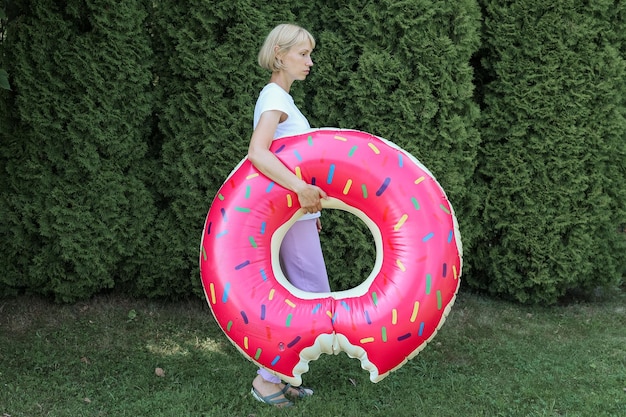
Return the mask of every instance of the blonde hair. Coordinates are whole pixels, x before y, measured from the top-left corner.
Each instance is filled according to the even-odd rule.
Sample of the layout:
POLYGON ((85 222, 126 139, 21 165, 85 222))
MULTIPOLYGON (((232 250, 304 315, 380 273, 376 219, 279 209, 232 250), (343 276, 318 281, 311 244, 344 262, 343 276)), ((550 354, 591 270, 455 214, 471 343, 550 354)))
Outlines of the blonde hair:
POLYGON ((280 54, 286 52, 295 45, 304 41, 309 41, 313 50, 316 44, 314 37, 305 29, 299 26, 292 24, 282 24, 277 26, 269 33, 260 50, 258 56, 258 64, 263 68, 273 72, 283 69, 282 64, 278 58, 280 54))

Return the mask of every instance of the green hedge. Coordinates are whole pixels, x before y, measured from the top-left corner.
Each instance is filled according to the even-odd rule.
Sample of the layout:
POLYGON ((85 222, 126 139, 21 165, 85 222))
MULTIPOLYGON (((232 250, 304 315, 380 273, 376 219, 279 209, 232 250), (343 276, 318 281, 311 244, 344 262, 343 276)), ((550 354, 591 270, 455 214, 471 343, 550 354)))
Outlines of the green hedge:
MULTIPOLYGON (((554 5, 525 1, 395 1, 295 2, 280 0, 258 5, 248 0, 190 1, 30 0, 16 0, 8 4, 0 46, 0 67, 8 70, 12 91, 0 90, 0 257, 0 296, 32 291, 63 301, 82 299, 112 287, 137 296, 176 298, 200 293, 198 251, 204 218, 217 189, 246 152, 252 128, 252 111, 258 93, 270 76, 256 65, 256 54, 265 35, 278 23, 289 21, 308 27, 318 40, 312 74, 305 83, 295 83, 292 93, 313 126, 361 129, 392 140, 418 157, 436 175, 454 206, 461 228, 465 253, 464 284, 524 301, 553 302, 571 289, 619 283, 624 271, 624 235, 614 231, 626 222, 624 186, 624 52, 623 1, 582 7, 571 1, 554 5)), ((371 270, 373 254, 370 235, 354 216, 328 209, 324 215, 323 244, 335 289, 357 285, 371 270)))
POLYGON ((588 293, 600 286, 620 284, 626 270, 626 234, 617 232, 626 222, 626 122, 625 118, 626 78, 624 55, 625 2, 581 2, 573 0, 546 3, 541 0, 525 0, 512 2, 483 1, 485 35, 481 53, 483 70, 482 146, 476 178, 482 185, 483 204, 482 209, 483 237, 471 259, 476 273, 468 277, 470 284, 521 301, 552 303, 571 292, 588 293))

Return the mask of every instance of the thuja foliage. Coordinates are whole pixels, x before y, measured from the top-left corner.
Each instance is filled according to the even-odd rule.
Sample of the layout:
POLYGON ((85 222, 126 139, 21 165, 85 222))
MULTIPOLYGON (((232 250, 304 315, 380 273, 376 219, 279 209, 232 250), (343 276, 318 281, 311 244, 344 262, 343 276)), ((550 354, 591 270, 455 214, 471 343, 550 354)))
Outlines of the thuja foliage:
POLYGON ((483 1, 485 32, 482 55, 484 107, 482 114, 482 144, 477 180, 482 182, 484 200, 481 214, 483 235, 471 259, 477 273, 468 277, 472 285, 525 302, 552 303, 571 291, 589 291, 598 286, 619 284, 626 269, 626 234, 618 232, 626 222, 626 149, 624 32, 625 3, 610 1, 597 2, 520 0, 515 2, 483 1))
MULTIPOLYGON (((624 60, 625 53, 624 2, 604 1, 586 5, 569 0, 564 2, 460 0, 358 1, 207 1, 15 0, 7 3, 5 20, 0 16, 0 67, 8 72, 11 91, 0 89, 0 257, 0 295, 26 290, 70 302, 113 287, 137 296, 176 297, 199 293, 198 252, 204 218, 216 192, 247 151, 255 100, 270 74, 256 66, 256 54, 265 36, 277 23, 294 22, 307 27, 317 39, 312 75, 292 87, 292 94, 314 127, 337 127, 363 130, 396 142, 426 164, 443 186, 459 218, 465 254, 465 280, 471 286, 525 301, 552 302, 570 290, 618 282, 624 270, 624 234, 616 233, 625 220, 624 60)), ((326 210, 322 237, 333 287, 343 289, 359 284, 372 269, 371 235, 352 215, 326 210)))
POLYGON ((57 2, 50 0, 14 2, 8 12, 14 16, 2 44, 3 64, 11 67, 13 93, 3 92, 2 140, 1 245, 2 268, 0 275, 3 290, 27 289, 66 301, 87 297, 102 289, 113 287, 121 277, 136 276, 133 265, 149 243, 143 238, 156 213, 153 197, 146 186, 147 168, 151 163, 146 157, 152 107, 150 62, 152 58, 150 39, 145 27, 146 11, 139 1, 120 2, 107 0, 57 2))

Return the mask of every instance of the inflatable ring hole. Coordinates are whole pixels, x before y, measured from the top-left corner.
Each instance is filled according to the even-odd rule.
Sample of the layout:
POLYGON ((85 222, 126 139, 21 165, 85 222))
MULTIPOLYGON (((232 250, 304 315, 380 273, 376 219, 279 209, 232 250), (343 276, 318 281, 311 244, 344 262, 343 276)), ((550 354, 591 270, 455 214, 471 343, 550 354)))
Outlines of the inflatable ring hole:
POLYGON ((320 238, 328 272, 332 291, 345 291, 358 287, 370 275, 374 268, 376 257, 376 250, 373 235, 363 220, 349 212, 338 209, 332 209, 323 211, 322 224, 322 230, 320 234, 320 238))
MULTIPOLYGON (((380 271, 382 263, 382 239, 380 229, 366 214, 357 208, 348 205, 337 198, 329 197, 328 200, 323 200, 322 231, 320 238, 331 285, 332 296, 336 299, 361 296, 367 292, 370 285, 380 271), (365 242, 375 242, 373 247, 355 246, 353 241, 354 237, 349 234, 354 234, 358 233, 362 235, 365 242), (351 276, 345 275, 344 281, 334 279, 333 273, 340 269, 351 276), (346 262, 346 251, 341 252, 344 247, 350 249, 351 260, 346 262), (333 237, 331 233, 343 234, 339 238, 333 237), (358 260, 358 271, 350 263, 354 264, 358 260), (341 242, 340 248, 335 247, 336 242, 341 242), (339 253, 329 253, 339 249, 339 253), (340 231, 332 232, 333 228, 340 231)), ((315 299, 321 297, 320 293, 302 291, 290 283, 280 265, 279 250, 273 250, 272 255, 272 266, 278 282, 290 292, 304 299, 315 299)), ((272 247, 280 248, 286 233, 302 214, 297 212, 291 219, 280 227, 272 237, 272 247)))

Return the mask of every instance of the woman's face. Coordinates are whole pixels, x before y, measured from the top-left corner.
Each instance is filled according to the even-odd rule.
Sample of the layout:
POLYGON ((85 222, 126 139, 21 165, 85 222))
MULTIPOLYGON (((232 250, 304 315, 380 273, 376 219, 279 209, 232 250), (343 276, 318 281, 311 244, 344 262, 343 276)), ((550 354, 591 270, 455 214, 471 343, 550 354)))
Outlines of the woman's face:
POLYGON ((312 48, 311 43, 307 40, 293 46, 285 53, 280 57, 283 64, 283 71, 289 74, 293 80, 304 80, 310 72, 310 67, 314 66, 311 58, 312 48))

